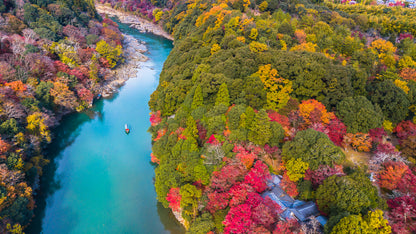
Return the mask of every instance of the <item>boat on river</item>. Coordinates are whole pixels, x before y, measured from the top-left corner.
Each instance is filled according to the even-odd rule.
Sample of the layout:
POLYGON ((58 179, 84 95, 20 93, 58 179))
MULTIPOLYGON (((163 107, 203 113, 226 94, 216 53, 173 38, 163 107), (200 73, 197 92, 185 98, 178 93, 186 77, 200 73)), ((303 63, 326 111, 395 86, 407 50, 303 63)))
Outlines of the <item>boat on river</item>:
POLYGON ((125 131, 127 135, 128 133, 129 135, 130 131, 128 124, 125 124, 125 131))

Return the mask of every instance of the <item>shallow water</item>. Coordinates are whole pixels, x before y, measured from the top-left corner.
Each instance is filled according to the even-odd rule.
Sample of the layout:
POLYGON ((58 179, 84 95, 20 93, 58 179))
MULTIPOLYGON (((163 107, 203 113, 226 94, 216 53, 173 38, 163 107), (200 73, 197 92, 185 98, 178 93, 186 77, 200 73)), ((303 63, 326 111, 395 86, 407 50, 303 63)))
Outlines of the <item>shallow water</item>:
POLYGON ((25 231, 29 233, 183 233, 184 231, 174 218, 170 211, 157 203, 153 182, 154 170, 150 163, 151 137, 147 130, 150 126, 148 102, 150 95, 157 87, 159 74, 172 47, 172 43, 160 37, 148 34, 142 34, 135 30, 129 28, 125 25, 121 25, 122 31, 146 42, 149 50, 149 61, 145 62, 135 78, 129 80, 112 99, 98 101, 91 110, 66 116, 59 127, 55 132, 56 138, 47 150, 47 155, 52 161, 45 171, 37 200, 36 215, 31 226, 25 231), (124 132, 124 123, 130 124, 131 132, 128 136, 124 132))

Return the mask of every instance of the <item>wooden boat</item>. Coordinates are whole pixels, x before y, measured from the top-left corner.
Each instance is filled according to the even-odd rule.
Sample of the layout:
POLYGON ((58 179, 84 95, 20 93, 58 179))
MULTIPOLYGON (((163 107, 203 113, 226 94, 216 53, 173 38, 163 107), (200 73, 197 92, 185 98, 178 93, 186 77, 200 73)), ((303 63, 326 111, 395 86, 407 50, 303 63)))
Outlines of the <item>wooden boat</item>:
POLYGON ((130 130, 127 124, 125 124, 125 130, 126 134, 130 133, 130 130))

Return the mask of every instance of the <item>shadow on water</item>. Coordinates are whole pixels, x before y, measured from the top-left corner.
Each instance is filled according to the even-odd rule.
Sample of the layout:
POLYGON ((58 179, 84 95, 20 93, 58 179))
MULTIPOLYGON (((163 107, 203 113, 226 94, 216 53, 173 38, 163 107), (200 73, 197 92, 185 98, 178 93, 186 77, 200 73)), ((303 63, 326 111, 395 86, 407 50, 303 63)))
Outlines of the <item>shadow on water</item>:
POLYGON ((25 230, 26 233, 33 234, 41 233, 42 229, 42 221, 45 215, 46 201, 47 198, 61 188, 60 179, 56 177, 57 166, 56 161, 62 151, 73 143, 79 134, 80 128, 83 124, 96 118, 103 119, 103 110, 104 104, 103 99, 96 101, 93 108, 81 113, 74 113, 64 116, 57 128, 53 130, 54 138, 45 151, 46 158, 50 160, 49 164, 43 168, 43 174, 40 181, 40 188, 35 197, 36 203, 36 207, 34 211, 34 217, 30 225, 25 230))
MULTIPOLYGON (((51 196, 58 191, 63 184, 58 176, 57 170, 59 165, 56 163, 61 159, 63 151, 74 143, 75 139, 79 136, 82 130, 82 125, 89 122, 94 119, 104 123, 104 113, 103 108, 105 103, 102 99, 95 103, 93 108, 82 113, 76 113, 65 116, 58 127, 54 131, 55 138, 45 152, 45 156, 51 161, 49 165, 44 168, 44 174, 41 179, 40 188, 36 197, 36 202, 35 215, 30 226, 24 231, 27 233, 42 233, 42 223, 46 212, 47 198, 51 196)), ((149 50, 151 61, 156 64, 156 79, 158 79, 162 66, 172 47, 172 42, 161 37, 150 34, 143 34, 134 29, 130 28, 124 24, 119 24, 122 32, 131 35, 140 40, 145 41, 149 50)), ((183 226, 178 223, 170 210, 165 208, 159 203, 157 203, 157 214, 165 230, 174 234, 185 233, 183 226)), ((67 234, 74 230, 75 224, 81 217, 77 217, 77 214, 70 210, 63 210, 64 217, 72 217, 62 221, 67 224, 61 226, 69 227, 65 231, 67 234)), ((120 95, 117 93, 109 99, 106 99, 105 102, 112 102, 120 95)), ((122 92, 124 87, 120 88, 118 93, 122 92)))
MULTIPOLYGON (((168 48, 172 48, 172 42, 160 36, 155 35, 150 33, 141 33, 137 30, 132 28, 125 24, 121 24, 117 18, 111 18, 116 22, 117 22, 120 28, 121 32, 134 36, 137 40, 146 42, 146 46, 149 50, 145 53, 147 56, 151 56, 152 52, 155 53, 156 51, 152 51, 153 46, 166 49, 168 48)), ((166 208, 159 202, 157 202, 157 212, 161 222, 166 230, 173 234, 182 234, 186 232, 185 228, 177 221, 171 210, 166 208)), ((154 60, 157 58, 151 58, 154 60)), ((154 165, 149 162, 152 166, 154 165)))
POLYGON ((170 209, 163 207, 163 206, 159 201, 157 204, 157 211, 161 221, 165 228, 165 230, 169 231, 172 234, 180 234, 185 233, 185 230, 183 226, 178 222, 173 214, 170 209))

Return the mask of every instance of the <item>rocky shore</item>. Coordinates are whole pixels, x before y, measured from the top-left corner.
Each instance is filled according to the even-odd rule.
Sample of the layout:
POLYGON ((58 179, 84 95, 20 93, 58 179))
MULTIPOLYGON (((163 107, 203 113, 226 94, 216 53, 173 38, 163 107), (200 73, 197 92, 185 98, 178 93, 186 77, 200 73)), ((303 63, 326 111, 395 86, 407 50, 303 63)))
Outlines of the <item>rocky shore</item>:
POLYGON ((146 46, 133 37, 129 35, 123 34, 123 54, 125 58, 125 62, 117 67, 117 68, 111 71, 111 76, 115 78, 108 82, 102 87, 101 94, 103 98, 109 97, 113 94, 118 91, 118 88, 124 84, 128 79, 136 77, 137 73, 140 68, 141 63, 149 59, 143 55, 147 50, 146 46))
POLYGON ((164 31, 162 27, 150 21, 128 13, 117 10, 114 9, 109 6, 97 3, 95 4, 97 11, 101 14, 105 14, 109 16, 114 16, 118 17, 121 23, 129 24, 131 28, 132 27, 137 29, 141 32, 146 33, 150 33, 161 36, 173 41, 173 37, 171 35, 164 31))

